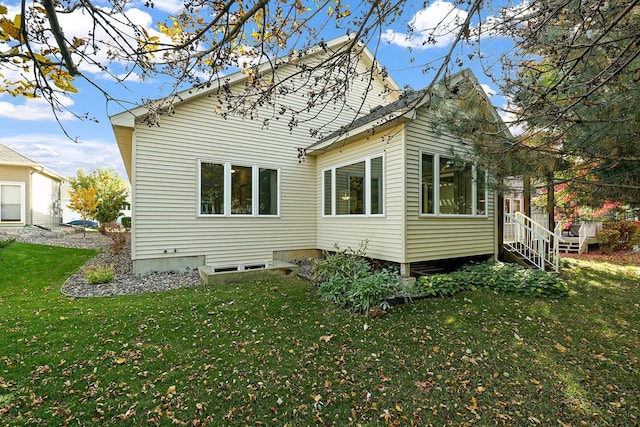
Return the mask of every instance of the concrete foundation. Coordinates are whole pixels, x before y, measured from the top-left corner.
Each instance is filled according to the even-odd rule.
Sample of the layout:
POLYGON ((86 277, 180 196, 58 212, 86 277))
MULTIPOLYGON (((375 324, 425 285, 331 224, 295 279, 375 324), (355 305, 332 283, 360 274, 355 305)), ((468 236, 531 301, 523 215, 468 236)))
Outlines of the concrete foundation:
POLYGON ((133 270, 134 274, 143 274, 160 271, 166 271, 183 272, 189 269, 194 271, 205 264, 205 255, 193 256, 173 257, 137 260, 133 260, 133 270))
POLYGON ((233 283, 264 277, 266 275, 277 274, 285 276, 294 276, 298 274, 300 268, 296 265, 288 262, 278 260, 261 263, 250 263, 235 265, 205 266, 197 268, 204 283, 209 285, 233 283))

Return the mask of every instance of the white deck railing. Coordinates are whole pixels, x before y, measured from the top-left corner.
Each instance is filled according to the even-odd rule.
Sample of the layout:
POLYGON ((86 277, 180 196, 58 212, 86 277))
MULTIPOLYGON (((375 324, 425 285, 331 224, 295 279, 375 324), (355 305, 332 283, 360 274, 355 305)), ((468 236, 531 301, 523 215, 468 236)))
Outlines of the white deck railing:
POLYGON ((513 226, 513 238, 504 242, 504 246, 508 249, 516 253, 530 262, 538 268, 542 270, 550 268, 557 272, 559 271, 559 250, 558 245, 561 234, 558 227, 552 232, 545 227, 520 212, 513 214, 505 214, 505 220, 508 220, 513 226))

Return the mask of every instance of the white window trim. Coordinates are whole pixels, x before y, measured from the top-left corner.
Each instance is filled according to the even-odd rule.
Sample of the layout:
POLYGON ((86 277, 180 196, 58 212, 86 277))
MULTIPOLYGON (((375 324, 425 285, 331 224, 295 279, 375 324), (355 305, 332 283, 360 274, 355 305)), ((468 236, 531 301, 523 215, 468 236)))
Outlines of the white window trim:
POLYGON ((357 159, 336 164, 330 167, 325 168, 321 170, 321 183, 322 191, 321 216, 325 218, 365 218, 369 217, 376 218, 384 218, 386 215, 386 168, 385 153, 381 152, 357 159), (367 201, 364 214, 336 214, 336 169, 361 162, 365 162, 365 176, 363 177, 365 184, 365 200, 367 201), (371 214, 371 159, 382 157, 382 183, 381 193, 382 214, 371 214), (331 171, 331 215, 325 214, 324 203, 326 194, 324 178, 326 171, 331 171))
POLYGON ((20 186, 20 198, 21 208, 20 217, 20 221, 4 221, 0 217, 0 223, 13 224, 26 224, 26 186, 24 182, 0 181, 0 187, 4 185, 11 186, 20 186))
POLYGON ((477 214, 477 202, 478 198, 477 187, 477 166, 471 162, 472 170, 472 214, 440 214, 440 158, 445 157, 450 158, 449 156, 437 154, 426 150, 420 150, 419 155, 419 173, 418 177, 419 201, 418 211, 421 218, 432 218, 436 217, 443 218, 488 218, 488 171, 485 170, 485 184, 484 188, 485 196, 485 214, 477 214), (433 156, 433 181, 434 185, 433 192, 434 213, 422 213, 423 202, 422 179, 423 174, 422 165, 422 158, 423 154, 433 156))
POLYGON ((240 162, 234 162, 199 159, 197 163, 197 171, 198 177, 197 181, 196 196, 197 201, 196 206, 196 217, 207 218, 279 218, 281 214, 281 169, 273 167, 255 164, 248 164, 240 162), (224 199, 224 212, 219 214, 205 214, 201 213, 201 173, 202 163, 207 163, 223 165, 224 169, 223 183, 224 199), (243 167, 250 167, 252 171, 252 214, 235 214, 231 213, 231 201, 232 197, 231 192, 232 188, 231 177, 232 166, 243 167), (277 174, 277 214, 273 215, 269 214, 259 214, 259 173, 260 169, 276 170, 277 174))

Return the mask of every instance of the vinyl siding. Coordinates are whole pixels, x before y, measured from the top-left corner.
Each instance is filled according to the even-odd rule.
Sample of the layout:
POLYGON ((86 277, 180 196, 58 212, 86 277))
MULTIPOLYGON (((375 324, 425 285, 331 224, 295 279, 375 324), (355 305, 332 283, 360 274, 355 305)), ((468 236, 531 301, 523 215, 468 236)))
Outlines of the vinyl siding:
POLYGON ((407 124, 406 131, 407 144, 406 155, 406 198, 407 262, 414 262, 482 255, 495 253, 496 248, 495 217, 495 197, 490 188, 487 204, 488 215, 484 217, 420 216, 420 157, 421 150, 427 153, 451 157, 453 149, 456 154, 463 158, 465 157, 465 147, 452 137, 434 132, 429 123, 428 110, 424 107, 419 110, 416 119, 407 124))
POLYGON ((25 197, 25 222, 12 222, 0 223, 2 226, 6 225, 10 226, 15 225, 21 225, 30 224, 30 217, 29 213, 31 208, 30 194, 32 189, 30 175, 30 168, 22 166, 0 165, 0 182, 11 183, 24 183, 25 197))
POLYGON ((325 250, 333 250, 336 243, 342 248, 357 248, 364 239, 368 241, 366 256, 394 262, 404 262, 404 193, 403 188, 404 178, 404 134, 396 128, 393 132, 393 137, 389 138, 389 134, 384 132, 374 139, 364 139, 319 155, 317 162, 317 248, 325 250), (331 167, 353 163, 378 154, 384 154, 384 192, 384 217, 340 216, 323 216, 322 209, 323 182, 322 175, 324 170, 331 167))
MULTIPOLYGON (((138 260, 205 255, 206 265, 213 265, 272 260, 273 251, 316 248, 316 218, 317 208, 315 159, 311 157, 299 163, 297 148, 310 145, 309 129, 319 123, 331 123, 332 130, 348 122, 353 116, 350 108, 325 108, 314 122, 303 122, 304 115, 300 115, 299 125, 290 130, 288 117, 271 120, 268 128, 264 128, 261 118, 270 117, 273 111, 265 108, 252 111, 260 119, 253 120, 216 114, 217 97, 202 96, 177 105, 171 115, 162 117, 158 127, 150 127, 137 122, 133 137, 132 179, 134 203, 133 207, 132 258, 138 260), (255 165, 280 170, 280 217, 207 217, 198 215, 198 161, 225 162, 243 166, 255 165)), ((359 107, 367 82, 363 80, 356 84, 351 101, 353 108, 359 107)), ((307 102, 298 93, 287 98, 288 105, 303 110, 307 102)), ((376 80, 369 92, 379 104, 384 87, 382 83, 376 80)), ((286 75, 285 71, 279 71, 279 75, 286 75)), ((365 104, 366 113, 370 105, 365 104)))
POLYGON ((54 204, 59 198, 59 193, 60 183, 38 173, 33 173, 32 178, 32 208, 31 212, 32 220, 32 224, 47 227, 51 227, 59 225, 55 223, 58 216, 54 214, 54 204))

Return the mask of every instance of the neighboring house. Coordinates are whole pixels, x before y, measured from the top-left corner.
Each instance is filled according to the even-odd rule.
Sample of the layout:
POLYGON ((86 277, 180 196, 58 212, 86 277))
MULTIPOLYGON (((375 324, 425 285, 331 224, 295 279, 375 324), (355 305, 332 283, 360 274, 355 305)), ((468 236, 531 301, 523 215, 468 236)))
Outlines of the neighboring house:
MULTIPOLYGON (((236 116, 215 114, 217 88, 183 92, 169 114, 161 117, 160 126, 148 126, 144 121, 147 110, 142 107, 115 115, 111 121, 132 187, 132 257, 136 273, 208 266, 221 269, 253 267, 282 256, 301 256, 314 250, 333 250, 336 243, 342 248, 358 246, 363 240, 368 240, 367 256, 399 264, 403 276, 408 276, 413 262, 495 256, 497 252, 496 196, 487 186, 486 171, 458 160, 469 155, 468 146, 457 139, 433 132, 427 92, 418 90, 399 98, 400 88, 389 78, 380 74, 373 55, 365 48, 359 56, 357 66, 363 77, 345 95, 344 106, 308 112, 311 123, 289 129, 288 120, 271 120, 267 128, 261 120, 245 120, 236 116), (332 129, 341 131, 318 142, 311 137, 308 128, 331 122, 332 129), (300 162, 297 155, 299 147, 306 148, 304 161, 300 162)), ((351 42, 347 36, 326 43, 326 50, 344 49, 351 42)), ((244 84, 246 76, 240 73, 226 77, 227 89, 244 84)), ((312 61, 323 59, 324 49, 300 59, 312 61)), ((305 95, 292 94, 285 102, 300 105, 305 95)), ((477 83, 470 72, 466 71, 456 77, 477 83)), ((288 75, 286 64, 278 69, 278 78, 288 75)), ((266 110, 256 110, 254 115, 261 117, 266 110)))
MULTIPOLYGON (((71 201, 71 197, 69 193, 72 189, 69 182, 64 182, 61 188, 62 222, 67 223, 74 220, 82 220, 81 215, 76 211, 72 210, 69 206, 71 201)), ((127 190, 127 194, 126 203, 124 209, 121 210, 122 215, 117 219, 116 223, 121 223, 122 216, 123 217, 131 216, 131 188, 128 181, 124 180, 127 190)))
POLYGON ((59 225, 61 212, 60 187, 65 178, 4 145, 0 144, 0 226, 16 226, 35 225, 47 228, 59 225))

